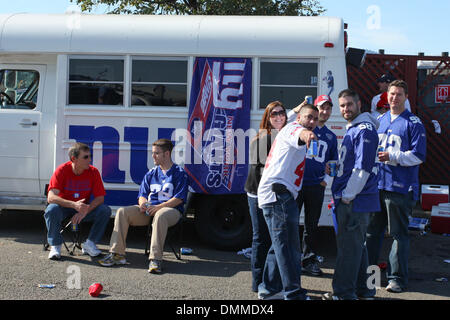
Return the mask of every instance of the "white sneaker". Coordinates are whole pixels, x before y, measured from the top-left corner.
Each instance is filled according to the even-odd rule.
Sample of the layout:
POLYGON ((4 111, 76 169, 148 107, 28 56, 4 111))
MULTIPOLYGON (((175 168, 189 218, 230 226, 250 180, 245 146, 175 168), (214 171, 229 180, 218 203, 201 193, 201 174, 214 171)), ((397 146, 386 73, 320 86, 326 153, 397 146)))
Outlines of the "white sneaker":
POLYGON ((395 280, 391 280, 386 288, 386 290, 389 292, 396 293, 400 293, 404 290, 401 287, 395 280))
POLYGON ((60 260, 61 258, 61 245, 57 246, 50 246, 50 252, 48 256, 48 259, 55 260, 60 260))
POLYGON ((92 241, 88 240, 86 242, 82 244, 82 252, 83 254, 87 254, 92 257, 95 257, 101 254, 101 252, 92 241))

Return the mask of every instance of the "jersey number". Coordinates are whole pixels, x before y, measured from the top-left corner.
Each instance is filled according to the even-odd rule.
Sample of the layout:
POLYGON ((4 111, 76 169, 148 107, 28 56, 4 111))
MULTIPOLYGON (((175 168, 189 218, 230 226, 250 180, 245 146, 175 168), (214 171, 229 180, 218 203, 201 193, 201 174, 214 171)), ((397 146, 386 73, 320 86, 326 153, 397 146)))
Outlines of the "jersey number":
POLYGON ((304 161, 297 166, 297 167, 295 171, 295 175, 299 176, 298 177, 295 181, 294 184, 298 187, 299 187, 302 181, 303 175, 304 175, 304 171, 305 161, 304 161))
MULTIPOLYGON (((394 152, 401 151, 401 148, 402 140, 400 136, 393 134, 392 134, 388 136, 387 135, 383 133, 384 134, 379 134, 379 146, 383 147, 385 152, 393 153, 394 152)), ((379 162, 377 156, 375 161, 379 162)))

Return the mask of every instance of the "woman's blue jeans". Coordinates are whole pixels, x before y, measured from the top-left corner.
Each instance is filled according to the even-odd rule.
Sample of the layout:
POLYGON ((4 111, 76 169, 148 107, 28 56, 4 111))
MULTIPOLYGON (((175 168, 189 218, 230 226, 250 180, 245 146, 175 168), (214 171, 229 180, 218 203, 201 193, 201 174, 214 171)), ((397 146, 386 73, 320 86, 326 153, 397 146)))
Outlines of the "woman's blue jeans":
POLYGON ((270 235, 262 211, 258 206, 258 201, 257 197, 252 197, 248 196, 248 201, 249 209, 252 225, 253 234, 252 241, 251 267, 252 269, 252 289, 254 292, 258 292, 258 287, 262 280, 264 267, 268 251, 271 245, 270 235))
POLYGON ((284 291, 285 300, 306 299, 306 290, 302 289, 301 284, 301 264, 300 266, 301 256, 300 240, 298 230, 299 212, 297 204, 290 192, 277 194, 277 201, 273 203, 267 204, 262 206, 264 217, 267 224, 271 239, 272 244, 267 255, 263 276, 263 281, 259 287, 259 293, 263 295, 269 295, 284 291))

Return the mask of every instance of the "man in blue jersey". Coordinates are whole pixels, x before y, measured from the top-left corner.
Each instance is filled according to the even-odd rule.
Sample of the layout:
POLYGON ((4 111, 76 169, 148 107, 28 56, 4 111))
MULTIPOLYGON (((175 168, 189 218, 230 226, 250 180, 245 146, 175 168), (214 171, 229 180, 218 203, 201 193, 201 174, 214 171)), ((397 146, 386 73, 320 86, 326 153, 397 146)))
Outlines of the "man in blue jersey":
POLYGON ((300 211, 303 205, 305 206, 304 217, 304 227, 302 245, 302 272, 315 276, 320 276, 323 274, 318 262, 316 254, 315 246, 317 242, 318 224, 321 214, 324 197, 325 188, 331 181, 331 177, 325 174, 325 164, 331 160, 337 160, 338 156, 337 149, 337 139, 335 134, 324 125, 332 113, 332 99, 327 95, 321 95, 313 102, 319 111, 318 125, 313 131, 318 138, 318 155, 314 157, 307 155, 306 158, 305 170, 302 188, 296 200, 300 211))
POLYGON ((378 152, 380 177, 378 187, 380 189, 381 211, 371 214, 367 235, 367 245, 370 265, 377 265, 386 226, 394 240, 390 251, 387 275, 389 283, 386 289, 391 292, 399 293, 406 289, 408 282, 408 272, 409 238, 408 234, 409 216, 412 210, 412 204, 418 197, 418 175, 419 165, 425 160, 426 152, 426 136, 424 127, 419 118, 404 108, 408 93, 407 83, 399 79, 390 83, 388 90, 388 100, 391 112, 387 112, 379 118, 380 124, 378 129, 379 145, 385 150, 378 152))
POLYGON ((108 266, 126 264, 125 254, 126 244, 126 238, 129 226, 144 226, 149 224, 152 217, 152 232, 149 258, 150 262, 148 271, 151 273, 162 273, 162 261, 164 244, 167 233, 167 229, 177 223, 184 211, 183 205, 186 201, 188 186, 188 177, 184 170, 180 167, 172 162, 171 153, 173 146, 172 142, 167 139, 159 139, 152 144, 152 155, 155 166, 145 175, 140 187, 138 198, 138 205, 119 208, 116 214, 115 219, 114 227, 110 242, 110 254, 104 259, 98 262, 103 266, 108 266))
POLYGON ((332 284, 333 292, 324 294, 321 298, 328 300, 351 299, 369 299, 375 295, 375 289, 369 289, 367 282, 368 275, 367 271, 368 263, 367 250, 365 244, 369 213, 380 210, 375 160, 378 143, 378 137, 377 133, 378 121, 366 112, 361 114, 361 104, 358 94, 350 89, 339 92, 339 107, 342 115, 347 122, 347 131, 344 137, 339 153, 339 163, 338 172, 332 184, 332 191, 335 204, 335 210, 337 222, 337 252, 336 265, 332 284))

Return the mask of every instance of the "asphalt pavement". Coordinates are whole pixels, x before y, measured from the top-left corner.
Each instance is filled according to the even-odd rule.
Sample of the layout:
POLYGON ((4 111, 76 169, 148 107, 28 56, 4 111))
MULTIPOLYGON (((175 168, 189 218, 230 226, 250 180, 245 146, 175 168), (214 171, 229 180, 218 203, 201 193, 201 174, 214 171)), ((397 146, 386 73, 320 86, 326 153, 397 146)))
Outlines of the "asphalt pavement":
MULTIPOLYGON (((124 266, 107 268, 100 266, 95 258, 84 255, 77 249, 74 256, 69 255, 63 247, 62 253, 63 257, 62 261, 48 261, 48 251, 43 251, 43 243, 45 236, 45 227, 42 212, 0 211, 0 300, 175 300, 179 301, 206 300, 240 300, 257 301, 257 294, 251 291, 251 275, 250 260, 234 251, 223 251, 217 250, 200 241, 197 236, 192 220, 185 224, 181 246, 192 248, 192 254, 182 256, 182 260, 178 260, 167 246, 164 255, 163 273, 158 275, 147 273, 148 261, 144 253, 145 227, 132 227, 129 232, 127 243, 127 259, 130 264, 124 266), (94 283, 100 283, 104 286, 101 295, 95 299, 88 294, 89 286, 94 283), (54 288, 40 288, 39 284, 54 285, 54 288)), ((417 231, 411 231, 410 284, 407 291, 399 294, 390 293, 383 289, 387 283, 384 272, 381 273, 381 286, 377 291, 376 298, 380 300, 450 300, 450 282, 437 281, 442 278, 450 279, 450 263, 444 261, 450 259, 450 237, 429 233, 423 235, 417 231)), ((325 258, 321 266, 324 273, 323 277, 302 276, 302 285, 313 300, 319 300, 322 294, 330 291, 336 252, 334 232, 332 228, 321 227, 320 234, 319 254, 325 258)), ((109 239, 112 229, 112 219, 99 246, 105 255, 109 248, 109 239)), ((391 238, 387 237, 384 242, 382 258, 387 259, 391 238)), ((82 236, 87 237, 88 224, 83 230, 82 236)))

